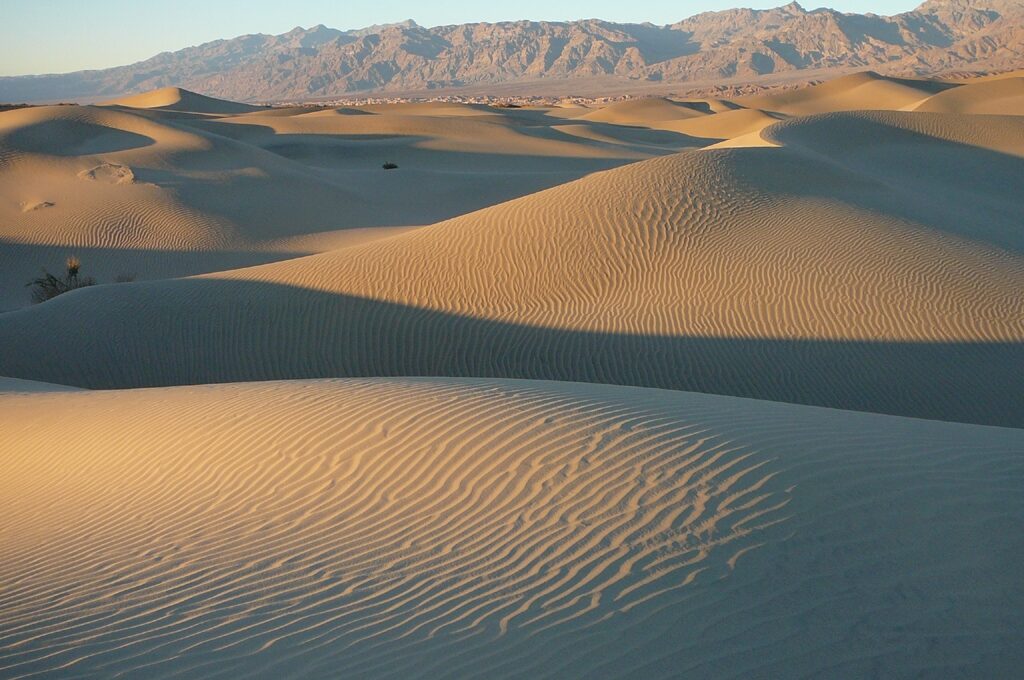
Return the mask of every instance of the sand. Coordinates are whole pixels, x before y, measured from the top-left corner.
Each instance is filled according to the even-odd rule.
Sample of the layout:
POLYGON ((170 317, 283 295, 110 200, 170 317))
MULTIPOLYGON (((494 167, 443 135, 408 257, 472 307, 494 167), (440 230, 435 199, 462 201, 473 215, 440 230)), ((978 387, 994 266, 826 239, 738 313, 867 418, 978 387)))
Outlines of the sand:
POLYGON ((0 396, 6 492, 0 497, 1 669, 7 678, 57 673, 162 677, 320 676, 409 677, 593 677, 598 676, 693 677, 921 675, 1010 677, 1024 660, 1015 642, 1024 595, 1019 580, 1024 434, 1019 430, 967 426, 659 390, 564 383, 431 379, 366 379, 0 396))
POLYGON ((596 171, 702 144, 684 134, 636 130, 604 123, 578 123, 594 135, 559 132, 562 119, 538 112, 459 106, 368 107, 364 110, 262 109, 220 101, 171 88, 101 106, 52 106, 0 113, 0 285, 0 311, 22 307, 30 301, 23 285, 43 268, 57 269, 68 254, 78 254, 90 274, 108 282, 120 273, 134 273, 138 279, 159 279, 222 270, 328 250, 367 239, 374 228, 383 235, 448 218, 575 179, 596 171), (387 172, 380 167, 387 161, 398 163, 398 171, 387 172))
POLYGON ((688 103, 669 100, 664 98, 653 97, 636 99, 611 104, 583 115, 577 119, 630 125, 631 124, 646 124, 701 117, 710 113, 710 109, 688 103))
POLYGON ((760 132, 774 147, 695 150, 631 164, 447 221, 319 255, 192 278, 81 290, 46 305, 0 316, 0 374, 96 388, 130 387, 287 378, 401 375, 494 376, 600 382, 679 389, 991 425, 1024 426, 1024 375, 1005 368, 1022 362, 1024 264, 1020 231, 1023 118, 899 112, 849 112, 788 119, 760 132), (74 326, 79 342, 67 343, 62 329, 74 326))
POLYGON ((817 86, 799 88, 778 93, 739 98, 734 101, 744 107, 794 115, 806 115, 842 111, 875 110, 899 110, 914 106, 934 95, 953 88, 952 84, 921 80, 900 79, 882 76, 870 71, 833 79, 817 86))
POLYGON ((914 110, 935 112, 1010 115, 1024 115, 1024 76, 1015 75, 976 83, 971 83, 937 94, 916 106, 914 110))
POLYGON ((1018 74, 959 83, 898 80, 865 73, 798 90, 727 101, 648 98, 607 105, 511 109, 444 103, 270 109, 243 106, 171 88, 98 106, 28 108, 0 113, 0 311, 0 497, 0 677, 1012 677, 1020 666, 1024 497, 1024 194, 1024 119, 1018 74), (70 254, 100 283, 30 306, 25 282, 45 267, 56 273, 70 254))
POLYGON ((209 114, 238 114, 259 111, 261 107, 208 97, 176 87, 168 87, 140 94, 103 102, 100 106, 113 106, 137 109, 158 109, 169 111, 209 114))

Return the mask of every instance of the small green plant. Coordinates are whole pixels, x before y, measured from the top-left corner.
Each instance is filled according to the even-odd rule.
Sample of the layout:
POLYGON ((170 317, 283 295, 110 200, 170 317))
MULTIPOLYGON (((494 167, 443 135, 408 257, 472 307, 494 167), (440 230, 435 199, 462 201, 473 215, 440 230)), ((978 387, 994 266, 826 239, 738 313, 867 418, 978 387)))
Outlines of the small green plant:
POLYGON ((394 163, 389 161, 390 162, 386 162, 382 165, 383 169, 388 170, 397 169, 398 165, 394 163))
POLYGON ((31 296, 34 303, 41 303, 74 289, 95 285, 96 281, 91 277, 83 277, 79 276, 81 264, 77 257, 72 256, 67 258, 65 265, 66 273, 64 277, 56 276, 43 269, 43 275, 25 285, 33 288, 31 296))

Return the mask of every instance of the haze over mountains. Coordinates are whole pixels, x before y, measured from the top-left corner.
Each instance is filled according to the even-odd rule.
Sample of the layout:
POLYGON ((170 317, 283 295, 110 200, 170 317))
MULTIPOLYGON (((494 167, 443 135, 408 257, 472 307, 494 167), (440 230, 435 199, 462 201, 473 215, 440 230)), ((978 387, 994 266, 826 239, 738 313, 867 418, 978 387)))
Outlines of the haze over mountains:
POLYGON ((532 88, 554 88, 568 94, 592 80, 638 88, 673 83, 752 82, 833 71, 838 73, 869 68, 892 76, 932 76, 965 72, 992 72, 1018 68, 1024 63, 1024 0, 929 0, 914 10, 890 17, 841 13, 830 9, 807 10, 797 3, 766 10, 738 9, 700 14, 670 25, 619 24, 593 19, 565 23, 524 21, 468 24, 425 28, 411 21, 344 32, 321 25, 309 29, 297 28, 281 35, 247 35, 162 54, 132 65, 66 74, 0 78, 0 101, 43 101, 100 98, 141 92, 168 86, 181 86, 205 94, 243 101, 299 100, 367 92, 417 92, 451 88, 532 83, 532 88))

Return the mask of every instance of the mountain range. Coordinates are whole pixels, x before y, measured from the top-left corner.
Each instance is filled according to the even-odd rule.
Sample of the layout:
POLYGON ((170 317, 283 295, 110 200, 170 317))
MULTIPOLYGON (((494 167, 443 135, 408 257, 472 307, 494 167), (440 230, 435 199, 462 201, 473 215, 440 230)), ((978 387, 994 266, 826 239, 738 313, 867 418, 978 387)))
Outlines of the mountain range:
POLYGON ((74 73, 0 78, 0 101, 45 101, 113 97, 172 85, 239 101, 303 100, 360 93, 432 91, 470 86, 491 87, 513 83, 538 83, 546 87, 560 86, 567 91, 589 78, 637 85, 760 81, 792 75, 872 69, 889 75, 928 76, 969 72, 992 72, 1024 67, 1024 0, 929 0, 912 11, 890 16, 842 13, 831 9, 807 10, 796 2, 768 10, 738 9, 703 13, 670 25, 612 23, 595 19, 566 22, 523 21, 424 27, 412 21, 345 31, 326 27, 298 28, 280 35, 246 35, 161 54, 132 65, 74 73))

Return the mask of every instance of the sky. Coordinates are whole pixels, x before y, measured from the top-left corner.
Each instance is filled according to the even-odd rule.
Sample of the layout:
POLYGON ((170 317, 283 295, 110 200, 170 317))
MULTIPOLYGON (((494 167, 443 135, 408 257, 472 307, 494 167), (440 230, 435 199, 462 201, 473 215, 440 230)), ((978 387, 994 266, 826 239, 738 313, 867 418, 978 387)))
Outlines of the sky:
MULTIPOLYGON (((623 22, 672 23, 697 13, 739 6, 765 8, 786 4, 789 0, 523 0, 517 2, 450 0, 442 3, 419 0, 368 0, 356 3, 331 0, 175 0, 155 2, 143 0, 0 0, 0 75, 56 73, 124 65, 200 43, 252 33, 280 34, 298 26, 308 27, 320 24, 344 30, 411 19, 424 26, 523 19, 555 21, 594 18, 623 22)), ((889 15, 913 9, 922 0, 800 0, 805 9, 828 6, 841 11, 889 15)))

